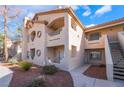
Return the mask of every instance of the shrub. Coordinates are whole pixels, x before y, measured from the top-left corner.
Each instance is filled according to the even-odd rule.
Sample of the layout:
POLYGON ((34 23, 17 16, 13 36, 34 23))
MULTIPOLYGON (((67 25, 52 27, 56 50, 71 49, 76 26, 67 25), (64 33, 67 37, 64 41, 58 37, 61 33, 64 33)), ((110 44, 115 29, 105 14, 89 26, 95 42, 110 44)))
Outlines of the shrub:
POLYGON ((43 79, 35 79, 27 86, 30 87, 44 87, 45 85, 45 83, 43 79))
POLYGON ((43 68, 43 72, 46 74, 50 74, 51 75, 57 72, 58 69, 53 65, 47 65, 49 66, 44 66, 43 68))
POLYGON ((19 61, 19 66, 25 71, 27 71, 31 68, 32 64, 26 61, 21 61, 20 63, 19 61))
POLYGON ((18 62, 18 60, 14 58, 10 59, 7 61, 12 64, 17 64, 18 62))

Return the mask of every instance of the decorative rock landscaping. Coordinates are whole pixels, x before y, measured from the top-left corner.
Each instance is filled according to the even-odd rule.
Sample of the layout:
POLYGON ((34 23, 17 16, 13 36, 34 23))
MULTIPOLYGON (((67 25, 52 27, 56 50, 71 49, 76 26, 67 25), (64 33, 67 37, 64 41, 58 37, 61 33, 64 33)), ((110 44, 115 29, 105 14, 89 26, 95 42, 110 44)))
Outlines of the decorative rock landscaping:
MULTIPOLYGON (((27 71, 22 70, 18 65, 14 64, 8 64, 4 63, 3 65, 2 63, 2 66, 10 68, 13 72, 13 77, 11 81, 9 86, 12 87, 26 87, 36 78, 43 75, 43 72, 42 67, 36 65, 32 65, 31 69, 27 71)), ((64 71, 60 70, 59 70, 53 75, 45 75, 47 81, 45 82, 45 86, 48 87, 73 87, 73 81, 69 72, 64 71)))

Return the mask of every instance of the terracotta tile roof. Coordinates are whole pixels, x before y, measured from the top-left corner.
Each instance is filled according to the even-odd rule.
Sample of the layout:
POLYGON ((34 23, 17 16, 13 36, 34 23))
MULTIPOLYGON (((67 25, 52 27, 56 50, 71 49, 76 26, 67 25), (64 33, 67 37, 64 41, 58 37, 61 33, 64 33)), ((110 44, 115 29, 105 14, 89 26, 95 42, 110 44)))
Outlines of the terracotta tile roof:
POLYGON ((86 32, 92 31, 98 29, 100 29, 113 26, 113 25, 124 24, 124 18, 119 18, 121 19, 118 19, 108 22, 94 26, 86 28, 85 31, 86 32))

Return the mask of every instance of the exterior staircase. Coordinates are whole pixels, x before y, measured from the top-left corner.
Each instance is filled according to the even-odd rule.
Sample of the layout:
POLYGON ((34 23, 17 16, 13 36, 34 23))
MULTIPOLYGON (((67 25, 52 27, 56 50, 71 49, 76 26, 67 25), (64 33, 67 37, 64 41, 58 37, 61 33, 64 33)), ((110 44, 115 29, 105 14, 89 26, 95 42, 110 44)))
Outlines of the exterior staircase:
POLYGON ((114 75, 114 79, 120 79, 124 80, 124 54, 121 47, 119 43, 110 43, 111 53, 112 53, 113 65, 113 70, 114 68, 113 75, 114 73, 113 77, 114 75))

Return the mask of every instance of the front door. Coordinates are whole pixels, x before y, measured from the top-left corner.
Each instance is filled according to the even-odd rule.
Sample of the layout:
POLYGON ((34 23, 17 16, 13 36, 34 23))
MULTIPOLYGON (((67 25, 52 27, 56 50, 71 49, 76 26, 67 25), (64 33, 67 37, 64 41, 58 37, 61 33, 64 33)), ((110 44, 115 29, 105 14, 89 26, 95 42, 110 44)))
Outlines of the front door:
POLYGON ((62 61, 64 57, 64 52, 63 48, 57 48, 56 51, 56 60, 58 63, 62 62, 62 61))

